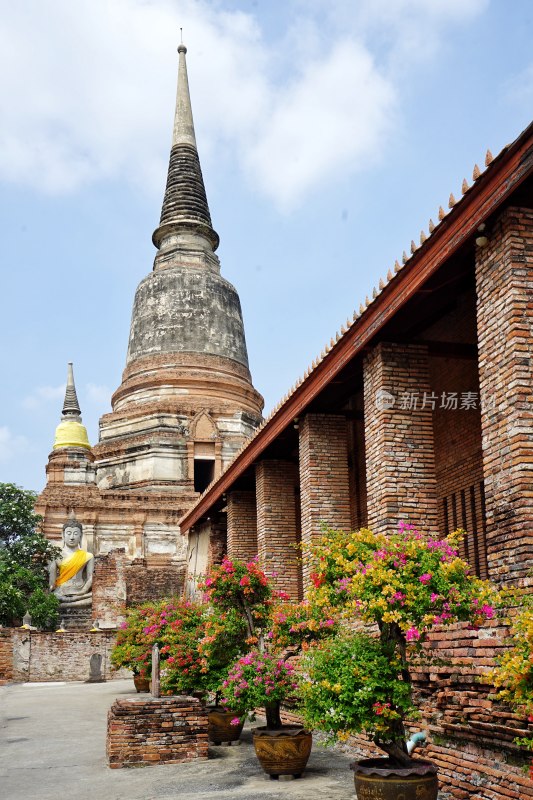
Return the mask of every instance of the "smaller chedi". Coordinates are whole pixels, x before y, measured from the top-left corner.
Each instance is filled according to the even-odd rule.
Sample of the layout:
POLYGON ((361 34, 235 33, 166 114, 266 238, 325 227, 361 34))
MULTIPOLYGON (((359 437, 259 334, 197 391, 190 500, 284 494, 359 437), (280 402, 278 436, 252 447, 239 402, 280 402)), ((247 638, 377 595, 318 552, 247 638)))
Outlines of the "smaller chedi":
POLYGON ((49 564, 50 590, 58 597, 61 609, 90 607, 92 603, 92 588, 94 565, 94 556, 81 547, 83 532, 82 524, 76 520, 72 511, 70 517, 63 526, 63 545, 61 558, 49 564))

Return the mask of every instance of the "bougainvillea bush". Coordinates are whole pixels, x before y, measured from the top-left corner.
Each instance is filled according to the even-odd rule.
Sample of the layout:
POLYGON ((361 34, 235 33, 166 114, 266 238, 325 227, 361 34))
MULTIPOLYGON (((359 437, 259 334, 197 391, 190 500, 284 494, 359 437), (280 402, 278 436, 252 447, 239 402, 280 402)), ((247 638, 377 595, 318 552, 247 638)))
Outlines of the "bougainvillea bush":
MULTIPOLYGON (((520 599, 524 606, 514 619, 510 632, 510 648, 500 657, 498 668, 493 671, 490 676, 496 687, 500 689, 499 697, 515 709, 526 716, 529 722, 533 722, 533 598, 529 595, 523 595, 520 599)), ((533 736, 517 738, 518 743, 533 750, 533 736)))
POLYGON ((236 713, 234 724, 239 724, 243 716, 257 708, 264 707, 268 728, 281 729, 280 706, 297 688, 293 665, 284 660, 278 655, 254 649, 240 659, 230 668, 228 678, 223 682, 222 697, 222 704, 236 713))
POLYGON ((224 557, 222 564, 213 566, 209 573, 199 585, 200 589, 205 593, 206 600, 215 607, 224 610, 234 610, 240 613, 247 627, 249 644, 257 643, 258 637, 269 624, 272 602, 272 587, 265 573, 259 567, 256 558, 246 562, 236 559, 224 557))
POLYGON ((129 611, 126 620, 118 631, 116 645, 110 657, 115 668, 127 667, 144 677, 151 677, 152 646, 157 643, 160 651, 161 669, 161 690, 163 694, 216 693, 227 674, 228 666, 243 652, 246 635, 246 627, 241 617, 233 609, 223 610, 203 604, 193 603, 179 599, 146 603, 129 611))
POLYGON ((308 548, 306 555, 311 561, 313 587, 308 599, 319 607, 337 606, 346 617, 375 625, 377 649, 364 671, 357 652, 370 646, 367 640, 360 642, 354 633, 353 669, 342 673, 346 684, 341 693, 326 691, 326 684, 336 685, 340 682, 333 658, 338 652, 330 651, 330 660, 312 650, 307 665, 310 678, 305 689, 307 722, 332 734, 363 731, 398 764, 409 763, 404 724, 405 717, 412 714, 409 658, 419 647, 432 626, 465 620, 477 625, 494 616, 493 602, 495 594, 489 584, 476 578, 468 564, 458 556, 458 544, 465 532, 459 531, 441 540, 421 534, 412 525, 401 523, 398 532, 385 536, 366 529, 351 533, 328 530, 321 542, 308 548), (389 660, 394 669, 388 671, 385 685, 380 674, 384 659, 389 660), (347 685, 355 698, 352 707, 346 700, 347 685), (361 699, 371 684, 374 688, 361 706, 361 699))
POLYGON ((151 674, 152 646, 157 643, 160 649, 162 673, 162 687, 164 691, 166 665, 176 665, 175 672, 180 674, 172 682, 172 686, 166 687, 169 692, 172 688, 178 694, 193 686, 201 673, 202 665, 201 656, 198 650, 198 643, 203 635, 204 618, 206 610, 204 605, 192 603, 179 599, 145 603, 128 610, 126 618, 118 630, 116 644, 111 655, 111 661, 116 669, 123 667, 131 669, 142 677, 149 678, 151 674))
POLYGON ((251 650, 232 665, 222 688, 223 704, 236 712, 236 720, 260 707, 264 707, 268 728, 281 728, 280 704, 295 694, 296 684, 293 666, 286 660, 313 642, 335 632, 337 624, 322 608, 306 603, 289 603, 287 593, 273 589, 270 581, 255 559, 247 562, 226 558, 220 564, 212 569, 201 585, 207 599, 215 608, 233 611, 241 615, 247 631, 246 645, 251 650))

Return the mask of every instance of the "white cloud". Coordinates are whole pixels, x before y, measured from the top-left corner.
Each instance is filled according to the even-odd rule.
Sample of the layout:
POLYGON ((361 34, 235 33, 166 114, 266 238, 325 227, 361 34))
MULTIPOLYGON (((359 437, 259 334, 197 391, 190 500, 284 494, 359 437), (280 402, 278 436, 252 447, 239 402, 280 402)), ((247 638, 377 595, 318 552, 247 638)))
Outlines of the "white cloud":
POLYGON ((22 453, 28 451, 29 443, 25 436, 13 434, 7 426, 0 426, 0 463, 6 463, 22 453))
POLYGON ((300 10, 283 40, 266 44, 257 20, 249 13, 225 10, 222 2, 203 0, 113 0, 112 4, 81 0, 26 0, 22 3, 0 0, 0 179, 51 193, 67 193, 92 182, 118 179, 161 194, 170 140, 177 60, 175 52, 179 26, 183 25, 189 47, 189 74, 201 157, 230 160, 242 170, 251 184, 281 208, 291 208, 325 180, 341 173, 352 174, 381 156, 393 129, 402 89, 400 74, 423 58, 431 58, 451 25, 467 22, 482 11, 489 0, 385 0, 292 1, 300 10))
POLYGON ((39 408, 44 404, 50 401, 60 401, 64 400, 66 384, 62 384, 58 386, 42 386, 37 388, 29 395, 24 398, 22 402, 23 407, 27 409, 35 409, 39 408))
POLYGON ((365 167, 381 153, 384 142, 392 129, 396 103, 396 94, 391 84, 379 74, 369 53, 359 44, 343 40, 319 61, 313 61, 273 104, 268 126, 249 146, 246 156, 246 164, 251 176, 257 176, 265 190, 283 206, 289 208, 298 202, 304 193, 326 179, 331 180, 343 173, 352 173, 365 167))

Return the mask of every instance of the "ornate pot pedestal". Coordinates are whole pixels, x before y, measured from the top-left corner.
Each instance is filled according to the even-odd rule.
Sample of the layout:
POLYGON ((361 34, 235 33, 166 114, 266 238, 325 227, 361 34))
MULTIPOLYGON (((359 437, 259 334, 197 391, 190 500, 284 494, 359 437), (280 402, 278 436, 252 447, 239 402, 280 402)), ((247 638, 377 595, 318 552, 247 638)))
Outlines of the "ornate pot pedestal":
POLYGON ((412 765, 408 767, 401 767, 389 766, 389 758, 372 758, 350 763, 350 767, 354 772, 354 777, 357 800, 399 800, 437 800, 438 788, 437 769, 435 765, 430 762, 416 759, 412 759, 412 765))
POLYGON ((150 693, 150 679, 142 677, 138 674, 134 672, 133 679, 135 688, 138 693, 150 693))
POLYGON ((207 706, 208 718, 208 736, 210 741, 215 745, 219 745, 223 743, 229 743, 238 741, 240 737, 244 724, 244 720, 238 725, 231 725, 231 720, 238 716, 233 712, 218 706, 207 706))
POLYGON ((296 779, 301 776, 308 761, 312 746, 312 734, 299 726, 286 726, 277 730, 261 727, 252 730, 254 748, 259 761, 264 771, 273 779, 277 778, 281 775, 293 775, 296 779))

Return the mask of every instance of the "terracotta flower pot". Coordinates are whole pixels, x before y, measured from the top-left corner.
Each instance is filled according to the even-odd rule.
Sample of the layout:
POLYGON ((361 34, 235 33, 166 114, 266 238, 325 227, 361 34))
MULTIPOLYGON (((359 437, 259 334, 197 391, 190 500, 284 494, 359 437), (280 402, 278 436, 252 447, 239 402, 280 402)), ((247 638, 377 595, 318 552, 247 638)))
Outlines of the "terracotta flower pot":
POLYGON ((388 758, 374 758, 354 762, 349 766, 354 772, 355 789, 358 800, 367 800, 378 797, 382 800, 396 800, 400 797, 404 800, 437 800, 438 788, 437 768, 431 762, 415 759, 409 767, 399 767, 391 766, 388 758))
POLYGON ((138 673, 134 673, 133 678, 134 683, 137 693, 150 693, 150 679, 143 677, 141 677, 138 673))
POLYGON ((292 775, 299 778, 304 770, 310 755, 312 744, 312 734, 300 727, 294 726, 285 726, 280 729, 272 729, 261 727, 253 729, 253 742, 256 754, 263 770, 273 778, 277 778, 281 775, 292 775))
POLYGON ((210 706, 208 709, 208 735, 209 739, 213 744, 218 745, 224 742, 230 742, 237 741, 240 737, 244 723, 244 719, 237 725, 231 725, 231 720, 238 716, 233 712, 218 706, 210 706))

